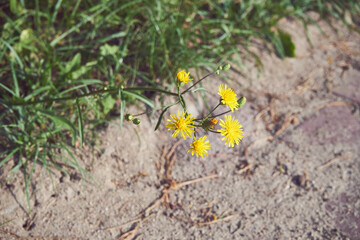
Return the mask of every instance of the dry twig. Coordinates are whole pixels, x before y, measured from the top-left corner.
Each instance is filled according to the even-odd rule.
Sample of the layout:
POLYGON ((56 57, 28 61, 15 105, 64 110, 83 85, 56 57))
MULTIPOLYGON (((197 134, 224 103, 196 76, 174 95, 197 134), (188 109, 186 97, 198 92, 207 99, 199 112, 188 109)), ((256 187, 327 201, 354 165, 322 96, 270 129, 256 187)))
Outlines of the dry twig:
POLYGON ((337 161, 351 158, 352 156, 353 155, 349 154, 347 155, 336 157, 321 165, 315 168, 316 170, 320 170, 331 165, 332 164, 337 161))
POLYGON ((314 106, 314 110, 318 110, 329 106, 352 106, 352 104, 345 102, 339 101, 335 101, 337 102, 333 102, 321 104, 315 107, 314 106))

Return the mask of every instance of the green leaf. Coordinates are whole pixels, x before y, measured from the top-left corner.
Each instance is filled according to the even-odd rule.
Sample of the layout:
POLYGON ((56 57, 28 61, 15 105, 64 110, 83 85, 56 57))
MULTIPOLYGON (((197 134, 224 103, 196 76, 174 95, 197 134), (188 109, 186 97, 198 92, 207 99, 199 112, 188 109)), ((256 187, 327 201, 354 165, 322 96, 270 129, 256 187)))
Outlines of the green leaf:
POLYGON ((72 79, 77 79, 89 71, 90 68, 86 66, 81 66, 80 68, 75 71, 71 73, 72 79))
POLYGON ((287 57, 295 57, 295 45, 292 41, 290 34, 287 33, 281 30, 278 30, 279 37, 284 51, 284 55, 287 57))
POLYGON ((119 32, 111 35, 102 39, 98 40, 99 43, 104 43, 114 38, 118 38, 123 37, 127 35, 127 32, 123 31, 121 32, 119 32))
POLYGON ((116 53, 119 52, 119 47, 115 45, 111 46, 111 45, 106 44, 100 47, 100 53, 102 56, 106 56, 110 55, 115 56, 116 53))
POLYGON ((164 109, 160 115, 157 123, 155 129, 155 131, 158 129, 161 123, 164 113, 171 107, 178 104, 180 101, 177 101, 177 102, 167 105, 164 109))
POLYGON ((18 0, 10 0, 10 10, 13 14, 17 15, 21 13, 22 9, 20 4, 16 1, 18 0))
POLYGON ((81 60, 81 54, 79 53, 77 53, 71 61, 67 62, 63 71, 63 73, 68 73, 75 70, 76 69, 80 66, 81 60))
POLYGON ((165 113, 171 106, 169 106, 165 108, 161 113, 157 122, 155 129, 155 131, 158 129, 162 121, 163 117, 163 116, 165 113))
POLYGON ((110 94, 106 96, 102 99, 102 104, 104 108, 104 114, 108 114, 110 110, 114 107, 115 101, 115 100, 110 94))
POLYGON ((68 130, 72 132, 73 140, 73 144, 75 143, 76 137, 76 129, 74 125, 67 119, 64 117, 55 115, 51 112, 44 110, 39 110, 38 108, 38 112, 46 116, 51 119, 55 123, 56 127, 60 130, 68 130))

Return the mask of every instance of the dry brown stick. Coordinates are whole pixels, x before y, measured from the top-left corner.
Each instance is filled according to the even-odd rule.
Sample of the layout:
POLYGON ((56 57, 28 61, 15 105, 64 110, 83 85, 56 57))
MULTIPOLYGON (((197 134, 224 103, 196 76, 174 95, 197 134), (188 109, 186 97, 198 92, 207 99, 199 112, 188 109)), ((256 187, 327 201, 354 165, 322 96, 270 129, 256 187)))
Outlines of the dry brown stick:
POLYGON ((9 235, 11 235, 19 239, 25 239, 27 238, 18 235, 10 231, 0 228, 0 231, 9 235))
POLYGON ((141 221, 145 221, 149 218, 155 215, 156 214, 149 214, 148 216, 144 217, 139 217, 135 219, 124 223, 116 226, 109 227, 102 229, 99 230, 111 230, 123 227, 123 226, 131 224, 140 222, 141 221))
POLYGON ((352 106, 352 104, 345 102, 339 101, 335 101, 337 102, 333 102, 317 105, 319 106, 314 107, 314 110, 318 110, 328 106, 352 106))
POLYGON ((258 118, 262 118, 267 110, 270 108, 268 107, 265 108, 258 113, 255 117, 254 121, 256 122, 260 119, 258 118))
POLYGON ((337 161, 351 158, 352 156, 353 155, 349 154, 347 155, 336 157, 321 165, 315 168, 316 170, 320 170, 328 166, 337 161))
POLYGON ((119 240, 129 240, 133 239, 133 238, 135 235, 139 227, 138 223, 134 228, 125 233, 120 236, 121 237, 117 239, 119 240))
POLYGON ((241 174, 251 169, 254 165, 253 163, 249 163, 246 167, 243 168, 236 172, 236 173, 240 175, 241 174))
POLYGON ((203 226, 208 225, 219 222, 225 221, 235 217, 239 216, 239 214, 232 214, 234 215, 230 215, 226 217, 219 219, 207 222, 196 222, 193 224, 200 226, 200 227, 203 226))
POLYGON ((278 117, 276 104, 275 103, 276 98, 275 100, 275 98, 271 98, 269 105, 270 111, 269 109, 270 115, 270 116, 272 123, 275 123, 278 117))
POLYGON ((291 122, 292 118, 290 118, 291 114, 292 113, 288 113, 285 118, 281 127, 276 131, 275 136, 277 136, 284 131, 291 122))
POLYGON ((165 160, 165 172, 164 179, 171 179, 171 173, 172 167, 174 163, 176 158, 174 154, 175 151, 178 146, 183 140, 182 138, 175 143, 167 154, 166 153, 165 160))
POLYGON ((205 180, 215 178, 219 176, 217 174, 213 174, 215 175, 212 175, 204 177, 191 180, 190 180, 183 182, 180 183, 175 186, 178 188, 194 183, 205 180))
POLYGON ((161 201, 163 201, 163 199, 167 197, 168 191, 167 189, 163 189, 161 197, 159 198, 148 206, 147 208, 140 212, 137 216, 142 217, 146 215, 146 213, 150 211, 160 204, 161 201))
POLYGON ((173 154, 177 147, 183 140, 184 139, 181 139, 177 141, 172 147, 166 156, 166 158, 170 158, 172 154, 173 154))

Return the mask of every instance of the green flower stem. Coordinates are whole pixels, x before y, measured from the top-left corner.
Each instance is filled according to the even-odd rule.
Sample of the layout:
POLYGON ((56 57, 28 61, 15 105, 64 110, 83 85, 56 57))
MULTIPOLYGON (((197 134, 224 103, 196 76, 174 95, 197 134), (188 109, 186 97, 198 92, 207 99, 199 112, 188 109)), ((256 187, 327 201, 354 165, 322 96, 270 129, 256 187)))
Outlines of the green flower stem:
MULTIPOLYGON (((209 118, 209 117, 221 104, 221 102, 219 102, 217 106, 211 110, 211 112, 205 117, 201 119, 195 119, 195 121, 202 121, 208 118, 209 118)), ((216 116, 215 117, 213 116, 212 118, 215 118, 216 116)))
POLYGON ((214 118, 215 118, 223 115, 231 112, 231 110, 228 110, 228 111, 218 114, 214 116, 211 117, 214 118))
MULTIPOLYGON (((186 106, 182 97, 182 93, 180 91, 180 85, 178 84, 177 86, 178 98, 181 105, 185 112, 187 111, 186 106)), ((186 115, 187 117, 187 112, 186 115)))
MULTIPOLYGON (((46 103, 63 101, 68 100, 75 100, 76 98, 80 98, 89 96, 100 95, 106 93, 115 93, 121 89, 121 87, 117 87, 119 88, 104 89, 91 92, 78 95, 74 96, 63 97, 57 98, 50 98, 41 100, 29 101, 19 101, 9 102, 0 100, 0 103, 4 103, 11 106, 24 106, 36 104, 41 103, 46 103)), ((164 93, 169 95, 178 96, 178 94, 161 89, 150 87, 131 87, 127 88, 124 88, 123 91, 151 91, 164 93)))
POLYGON ((155 111, 164 110, 162 109, 169 107, 170 105, 170 107, 175 105, 179 103, 180 102, 179 100, 175 102, 175 103, 160 107, 160 108, 155 109, 147 111, 137 114, 133 115, 133 117, 137 117, 142 115, 151 113, 155 111))
POLYGON ((215 71, 211 73, 202 78, 196 82, 191 86, 182 92, 181 95, 182 95, 186 93, 193 87, 206 78, 216 73, 216 71, 215 71))
POLYGON ((221 105, 221 101, 219 101, 218 105, 210 111, 210 113, 205 117, 207 118, 221 105))
POLYGON ((221 132, 219 132, 209 129, 208 131, 212 132, 213 133, 219 134, 221 132))

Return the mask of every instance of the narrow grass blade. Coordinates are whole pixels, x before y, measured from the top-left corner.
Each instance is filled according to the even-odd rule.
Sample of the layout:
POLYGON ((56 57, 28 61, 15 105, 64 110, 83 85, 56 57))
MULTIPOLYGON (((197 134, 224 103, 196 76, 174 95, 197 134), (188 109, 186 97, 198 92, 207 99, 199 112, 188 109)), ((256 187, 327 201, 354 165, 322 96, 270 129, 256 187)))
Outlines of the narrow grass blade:
POLYGON ((5 39, 0 38, 0 42, 1 40, 5 45, 13 54, 21 69, 25 68, 24 67, 24 66, 20 58, 14 49, 13 49, 9 43, 4 40, 5 39))
POLYGON ((2 167, 18 150, 19 152, 19 148, 16 148, 8 154, 0 163, 0 167, 2 167))
POLYGON ((51 24, 52 24, 54 23, 58 12, 62 2, 62 0, 58 0, 55 6, 54 12, 51 20, 51 24))
POLYGON ((84 137, 83 120, 81 110, 78 98, 76 98, 76 102, 78 113, 78 119, 79 129, 79 133, 81 145, 82 147, 84 142, 84 137))
POLYGON ((123 90, 121 89, 119 89, 118 95, 121 101, 120 110, 120 129, 121 129, 123 124, 124 118, 125 104, 125 100, 123 94, 123 90))
POLYGON ((0 82, 0 87, 1 87, 7 91, 14 96, 16 96, 16 93, 14 92, 10 89, 1 83, 0 82))
POLYGON ((20 94, 18 82, 15 70, 12 62, 11 61, 10 65, 13 78, 14 87, 15 95, 16 97, 20 97, 20 94))

